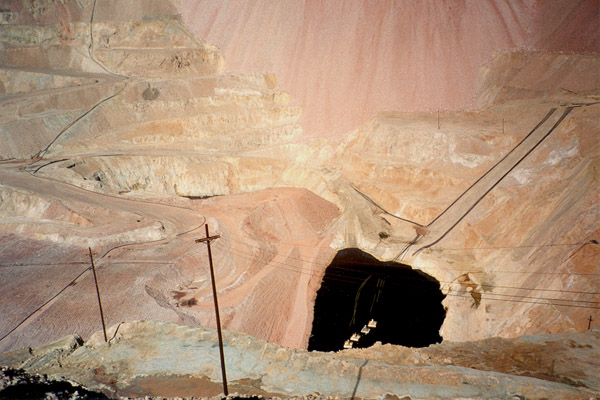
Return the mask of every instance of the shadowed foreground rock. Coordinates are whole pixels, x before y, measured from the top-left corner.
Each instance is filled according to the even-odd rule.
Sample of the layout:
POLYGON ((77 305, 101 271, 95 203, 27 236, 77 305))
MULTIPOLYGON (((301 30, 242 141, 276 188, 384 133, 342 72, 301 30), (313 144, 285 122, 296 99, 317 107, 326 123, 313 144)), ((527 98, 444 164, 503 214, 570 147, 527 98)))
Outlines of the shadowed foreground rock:
POLYGON ((0 399, 25 399, 29 400, 38 399, 104 400, 108 398, 104 395, 96 392, 92 392, 64 380, 53 380, 44 375, 31 375, 19 370, 7 368, 0 369, 0 399))
POLYGON ((0 4, 0 352, 42 344, 76 332, 86 339, 97 329, 93 281, 85 274, 58 297, 53 297, 88 266, 88 246, 95 252, 108 324, 144 319, 209 326, 213 320, 206 250, 193 242, 205 221, 220 238, 215 244, 215 274, 222 297, 223 326, 292 348, 307 348, 312 327, 314 303, 325 270, 337 251, 356 248, 382 261, 398 260, 440 281, 446 315, 439 334, 444 340, 462 341, 545 333, 575 332, 598 320, 600 276, 600 193, 597 189, 600 166, 600 61, 597 28, 597 0, 508 3, 492 0, 448 5, 443 2, 240 2, 120 0, 41 1, 14 0, 0 4), (317 123, 332 130, 312 130, 317 123))
MULTIPOLYGON (((461 343, 446 343, 421 349, 377 345, 369 349, 331 353, 309 352, 281 347, 244 334, 225 332, 225 353, 230 391, 265 396, 304 396, 316 393, 325 396, 366 398, 407 397, 413 399, 423 398, 556 399, 588 399, 600 395, 600 368, 598 363, 600 331, 593 330, 583 334, 550 335, 461 343), (514 357, 520 357, 520 362, 504 363, 514 357)), ((41 347, 10 352, 0 356, 0 364, 13 368, 21 368, 29 373, 47 374, 51 378, 66 379, 111 396, 215 396, 221 391, 219 362, 215 330, 208 328, 194 328, 170 323, 137 321, 113 326, 109 331, 110 343, 104 343, 102 333, 98 332, 83 346, 76 335, 41 347)))

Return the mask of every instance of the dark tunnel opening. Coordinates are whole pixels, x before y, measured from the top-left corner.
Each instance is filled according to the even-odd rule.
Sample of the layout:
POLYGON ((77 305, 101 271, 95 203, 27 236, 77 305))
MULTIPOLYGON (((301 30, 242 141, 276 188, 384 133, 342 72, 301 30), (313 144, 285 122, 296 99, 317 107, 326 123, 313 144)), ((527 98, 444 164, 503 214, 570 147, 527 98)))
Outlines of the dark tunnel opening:
POLYGON ((327 268, 315 302, 313 326, 307 350, 330 351, 341 350, 354 333, 360 334, 360 340, 352 342, 354 348, 370 347, 377 342, 401 345, 409 347, 423 347, 442 341, 439 331, 445 317, 445 310, 441 303, 445 297, 440 290, 440 284, 436 279, 407 265, 394 262, 382 262, 356 248, 340 250, 327 268), (372 320, 376 321, 376 327, 369 329, 367 334, 360 331, 372 320))

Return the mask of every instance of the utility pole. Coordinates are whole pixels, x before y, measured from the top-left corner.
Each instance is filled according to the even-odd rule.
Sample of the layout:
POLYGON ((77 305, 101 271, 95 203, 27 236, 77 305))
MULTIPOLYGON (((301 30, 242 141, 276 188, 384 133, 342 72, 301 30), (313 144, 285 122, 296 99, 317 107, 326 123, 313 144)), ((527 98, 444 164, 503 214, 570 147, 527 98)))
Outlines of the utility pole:
POLYGON ((437 127, 439 131, 440 128, 440 113, 438 108, 437 115, 437 127))
POLYGON ((101 302, 100 294, 97 279, 94 262, 91 247, 88 248, 93 273, 96 290, 97 294, 100 313, 103 330, 105 342, 108 342, 104 318, 103 310, 101 302))
POLYGON ((588 330, 590 330, 591 326, 591 322, 593 321, 592 317, 590 314, 588 321, 588 330))
POLYGON ((206 238, 195 239, 195 243, 206 242, 207 245, 211 279, 214 303, 216 318, 216 322, 218 335, 220 356, 223 385, 224 395, 227 397, 228 393, 224 353, 220 318, 214 272, 210 242, 221 237, 220 235, 210 236, 208 224, 205 224, 206 238))

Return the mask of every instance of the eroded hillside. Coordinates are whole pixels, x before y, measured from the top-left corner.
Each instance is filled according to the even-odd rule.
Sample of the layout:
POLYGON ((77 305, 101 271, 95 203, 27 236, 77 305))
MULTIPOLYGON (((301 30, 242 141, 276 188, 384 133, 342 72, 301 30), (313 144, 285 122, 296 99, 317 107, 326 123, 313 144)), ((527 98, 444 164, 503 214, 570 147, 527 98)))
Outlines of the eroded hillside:
MULTIPOLYGON (((444 340, 457 341, 586 330, 589 319, 600 320, 600 250, 598 173, 600 148, 600 58, 586 47, 578 54, 538 51, 503 52, 488 60, 469 90, 477 93, 477 107, 467 111, 405 112, 399 101, 377 115, 339 140, 307 134, 301 124, 302 111, 290 95, 278 89, 276 75, 226 72, 222 50, 191 35, 178 19, 178 3, 140 1, 131 6, 117 0, 109 2, 12 2, 2 10, 0 84, 0 303, 7 316, 0 321, 0 350, 36 346, 74 332, 86 339, 99 328, 88 248, 93 248, 108 325, 141 319, 214 326, 206 246, 193 241, 204 236, 204 224, 221 237, 212 243, 224 327, 292 348, 306 348, 312 331, 315 303, 325 270, 339 250, 357 248, 382 261, 398 261, 438 282, 446 312, 440 333, 444 340)), ((419 292, 409 304, 398 304, 396 309, 419 306, 419 292)), ((384 293, 404 288, 377 283, 384 293)), ((590 27, 576 30, 585 38, 590 27)))
POLYGON ((556 1, 550 0, 509 2, 501 0, 446 2, 424 2, 405 0, 386 0, 374 2, 343 0, 332 2, 317 0, 298 1, 283 0, 267 3, 248 3, 229 0, 208 0, 203 2, 183 1, 180 8, 185 23, 196 35, 220 47, 232 71, 275 72, 282 86, 305 111, 301 122, 306 134, 322 137, 341 136, 366 122, 382 110, 422 111, 461 110, 474 107, 477 100, 476 82, 480 68, 497 54, 519 50, 598 54, 600 50, 600 36, 597 25, 600 18, 600 10, 595 0, 556 1))

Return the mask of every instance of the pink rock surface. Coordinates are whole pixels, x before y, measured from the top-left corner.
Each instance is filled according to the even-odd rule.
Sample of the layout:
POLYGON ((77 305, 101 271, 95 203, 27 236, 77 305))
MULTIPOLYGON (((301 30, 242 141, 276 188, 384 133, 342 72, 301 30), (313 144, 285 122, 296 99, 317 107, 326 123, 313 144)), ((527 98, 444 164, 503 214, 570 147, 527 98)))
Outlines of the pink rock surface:
POLYGON ((221 48, 230 71, 274 72, 280 83, 304 109, 303 126, 307 135, 339 135, 357 127, 382 110, 401 110, 405 111, 468 108, 474 105, 475 83, 480 67, 497 53, 519 49, 588 53, 600 53, 599 13, 600 6, 596 0, 524 1, 520 2, 490 1, 431 2, 415 1, 367 1, 286 0, 251 2, 208 0, 181 2, 181 13, 189 28, 199 37, 221 48))
MULTIPOLYGON (((26 9, 0 13, 0 18, 16 18, 0 31, 1 74, 0 142, 0 260, 0 309, 11 314, 0 322, 0 336, 25 319, 0 347, 33 346, 74 330, 85 337, 98 327, 93 286, 87 273, 72 290, 25 318, 77 274, 92 246, 107 293, 106 316, 110 324, 140 318, 213 325, 212 293, 207 276, 205 247, 193 242, 206 220, 220 238, 214 245, 224 327, 291 347, 306 347, 321 275, 337 249, 357 247, 381 259, 394 259, 417 234, 426 236, 437 216, 530 132, 552 108, 574 107, 551 135, 512 171, 505 165, 494 177, 496 187, 479 189, 435 235, 445 235, 439 246, 406 256, 402 261, 429 273, 445 285, 447 313, 441 333, 445 341, 584 329, 590 316, 597 321, 599 276, 597 172, 599 168, 600 62, 599 54, 567 54, 560 51, 594 52, 598 47, 598 2, 527 2, 509 6, 494 2, 223 2, 181 3, 184 16, 194 29, 207 28, 204 37, 224 48, 231 72, 275 71, 305 110, 305 134, 336 140, 376 112, 380 114, 346 136, 340 147, 323 140, 303 140, 297 122, 300 112, 277 87, 274 75, 217 74, 223 63, 218 49, 194 41, 172 16, 168 2, 154 10, 150 0, 135 2, 113 22, 110 15, 127 7, 129 0, 99 1, 93 26, 70 23, 72 38, 65 37, 61 23, 48 24, 62 15, 58 3, 23 3, 26 9), (214 56, 212 68, 200 77, 186 57, 188 45, 214 56), (401 112, 407 110, 469 107, 476 92, 479 110, 401 112), (113 76, 112 70, 132 76, 113 76)), ((70 19, 85 22, 94 2, 89 0, 70 19)))

